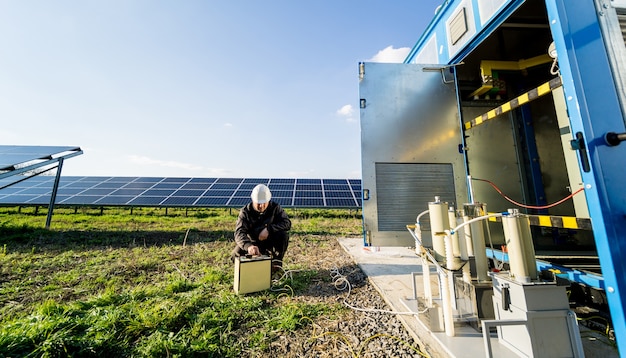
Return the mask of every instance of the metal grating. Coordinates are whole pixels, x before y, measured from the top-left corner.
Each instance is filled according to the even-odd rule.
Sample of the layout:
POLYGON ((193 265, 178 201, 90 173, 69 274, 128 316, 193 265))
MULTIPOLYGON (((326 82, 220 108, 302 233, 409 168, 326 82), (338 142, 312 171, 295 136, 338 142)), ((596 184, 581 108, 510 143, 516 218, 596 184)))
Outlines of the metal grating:
POLYGON ((432 202, 435 195, 440 196, 442 201, 453 203, 455 198, 452 164, 393 163, 376 163, 376 177, 378 214, 378 231, 397 231, 406 230, 406 224, 414 222, 416 214, 428 209, 428 202, 432 202))

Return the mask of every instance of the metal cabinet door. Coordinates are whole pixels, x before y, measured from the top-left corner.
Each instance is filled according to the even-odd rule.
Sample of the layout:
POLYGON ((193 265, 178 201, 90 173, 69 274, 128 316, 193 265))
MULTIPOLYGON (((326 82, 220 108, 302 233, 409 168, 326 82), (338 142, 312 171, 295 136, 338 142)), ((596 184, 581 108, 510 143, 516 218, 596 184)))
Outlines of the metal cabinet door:
MULTIPOLYGON (((626 241, 623 236, 626 225, 626 200, 624 180, 624 169, 626 165, 626 143, 610 146, 605 139, 607 133, 626 133, 626 121, 620 100, 625 98, 623 83, 624 74, 614 71, 619 68, 620 53, 624 52, 623 39, 610 37, 609 25, 620 26, 619 18, 615 17, 611 23, 607 17, 616 15, 616 7, 626 6, 625 1, 590 1, 546 0, 551 30, 555 43, 572 132, 578 141, 578 154, 593 231, 618 348, 621 356, 626 356, 626 241), (618 52, 617 46, 623 46, 618 52)), ((624 13, 626 9, 619 9, 618 13, 624 13)))
MULTIPOLYGON (((454 75, 450 69, 435 65, 376 63, 361 63, 360 68, 360 107, 363 201, 364 244, 374 246, 413 246, 415 242, 405 226, 414 223, 417 215, 428 208, 428 204, 437 196, 453 205, 467 200, 465 160, 458 148, 462 141, 456 97, 454 75)), ((430 237, 427 229, 424 238, 427 243, 430 237)))

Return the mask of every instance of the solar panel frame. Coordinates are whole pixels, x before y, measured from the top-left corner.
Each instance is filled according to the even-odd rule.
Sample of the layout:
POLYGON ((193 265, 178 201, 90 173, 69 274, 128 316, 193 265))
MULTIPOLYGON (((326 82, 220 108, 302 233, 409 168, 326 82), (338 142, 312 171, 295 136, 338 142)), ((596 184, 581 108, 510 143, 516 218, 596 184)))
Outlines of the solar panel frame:
MULTIPOLYGON (((37 162, 44 165, 55 163, 58 159, 82 154, 80 147, 66 146, 26 146, 4 145, 0 145, 0 171, 5 171, 10 172, 14 171, 19 167, 26 163, 37 162)), ((11 174, 6 175, 6 177, 10 176, 11 174)))

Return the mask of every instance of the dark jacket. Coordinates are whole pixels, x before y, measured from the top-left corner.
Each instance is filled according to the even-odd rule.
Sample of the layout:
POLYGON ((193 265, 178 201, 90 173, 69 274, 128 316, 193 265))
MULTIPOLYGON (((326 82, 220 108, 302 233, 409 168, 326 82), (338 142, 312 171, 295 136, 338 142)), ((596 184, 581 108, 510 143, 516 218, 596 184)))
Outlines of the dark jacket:
POLYGON ((235 234, 235 242, 242 250, 247 250, 249 246, 255 245, 259 244, 258 235, 266 226, 269 233, 268 241, 272 239, 272 234, 279 231, 289 231, 291 228, 291 222, 286 213, 278 203, 270 201, 266 210, 262 213, 257 212, 253 207, 251 202, 240 210, 236 225, 235 234))

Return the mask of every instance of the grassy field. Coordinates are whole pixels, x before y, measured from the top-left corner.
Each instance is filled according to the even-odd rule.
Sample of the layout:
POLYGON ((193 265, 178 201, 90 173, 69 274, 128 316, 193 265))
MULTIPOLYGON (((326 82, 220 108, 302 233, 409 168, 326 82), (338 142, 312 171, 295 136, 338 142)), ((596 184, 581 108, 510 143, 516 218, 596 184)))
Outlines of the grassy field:
MULTIPOLYGON (((309 285, 315 270, 303 263, 290 263, 290 268, 303 270, 281 290, 242 296, 235 295, 232 288, 233 265, 229 260, 237 211, 226 209, 168 209, 135 208, 132 213, 126 208, 84 209, 55 209, 50 230, 45 230, 46 210, 0 208, 0 357, 85 357, 89 356, 142 357, 223 357, 262 356, 271 342, 283 333, 306 328, 312 319, 339 314, 345 306, 302 302, 290 298, 309 285)), ((345 210, 287 210, 292 219, 291 246, 322 245, 330 237, 361 236, 361 213, 345 210)))

